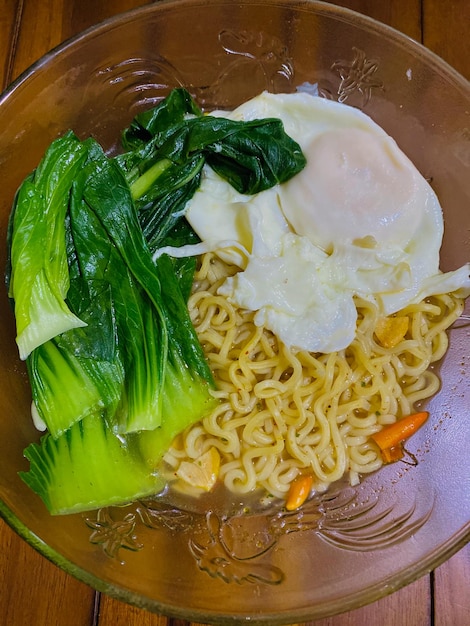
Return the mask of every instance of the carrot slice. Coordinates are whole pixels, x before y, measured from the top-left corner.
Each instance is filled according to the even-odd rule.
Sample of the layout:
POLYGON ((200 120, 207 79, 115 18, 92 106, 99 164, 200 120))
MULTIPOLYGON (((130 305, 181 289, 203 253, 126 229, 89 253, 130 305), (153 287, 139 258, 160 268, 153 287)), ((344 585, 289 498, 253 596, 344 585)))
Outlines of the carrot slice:
POLYGON ((302 474, 298 476, 291 482, 286 501, 286 509, 290 511, 296 510, 298 508, 305 502, 309 495, 313 484, 313 476, 309 474, 302 474))
POLYGON ((402 446, 398 445, 390 448, 386 448, 381 451, 381 455, 384 462, 388 464, 395 462, 403 458, 404 452, 402 446))
POLYGON ((407 439, 415 433, 425 422, 430 414, 426 411, 421 411, 402 418, 396 422, 385 427, 380 431, 372 435, 372 438, 382 450, 396 447, 403 441, 407 439))

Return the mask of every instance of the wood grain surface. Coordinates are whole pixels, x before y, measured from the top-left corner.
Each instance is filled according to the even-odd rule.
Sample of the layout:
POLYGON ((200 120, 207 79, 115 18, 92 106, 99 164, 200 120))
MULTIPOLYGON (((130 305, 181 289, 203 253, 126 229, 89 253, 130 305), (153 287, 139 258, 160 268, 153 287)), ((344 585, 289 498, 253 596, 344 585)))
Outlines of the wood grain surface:
MULTIPOLYGON (((198 626, 188 622, 150 613, 125 604, 99 593, 65 573, 36 552, 0 520, 0 626, 198 626)), ((141 0, 0 0, 0 88, 4 88, 31 64, 59 43, 88 27, 113 15, 144 4, 141 0)), ((316 621, 315 626, 470 626, 470 544, 435 571, 374 604, 334 617, 316 621)), ((334 3, 363 13, 392 26, 425 45, 447 61, 466 78, 470 78, 470 0, 342 0, 334 3)))

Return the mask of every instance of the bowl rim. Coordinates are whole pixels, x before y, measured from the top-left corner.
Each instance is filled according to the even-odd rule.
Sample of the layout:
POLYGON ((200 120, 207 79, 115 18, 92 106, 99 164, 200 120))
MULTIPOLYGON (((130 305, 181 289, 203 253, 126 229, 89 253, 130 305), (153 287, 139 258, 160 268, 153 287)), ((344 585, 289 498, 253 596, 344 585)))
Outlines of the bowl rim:
MULTIPOLYGON (((383 32, 386 36, 400 45, 410 47, 422 58, 426 58, 430 61, 459 87, 468 93, 470 89, 470 82, 446 61, 423 44, 395 28, 357 11, 321 0, 240 0, 239 5, 247 5, 296 6, 301 9, 306 10, 314 9, 319 13, 333 16, 344 21, 356 21, 375 31, 383 32)), ((0 94, 0 111, 4 101, 8 99, 18 88, 51 59, 74 45, 79 41, 121 24, 145 13, 152 13, 158 6, 187 4, 188 0, 158 0, 157 2, 130 9, 105 19, 71 36, 52 48, 20 73, 0 94)), ((192 4, 206 6, 212 4, 232 4, 232 0, 189 0, 192 4)))
MULTIPOLYGON (((0 516, 18 535, 43 556, 67 573, 96 590, 112 596, 116 599, 152 612, 187 620, 221 625, 243 623, 283 625, 329 617, 359 608, 399 590, 438 567, 470 542, 470 521, 455 534, 425 559, 389 576, 386 580, 364 590, 321 605, 279 612, 248 615, 242 612, 238 615, 218 613, 209 614, 201 609, 184 609, 177 605, 170 605, 136 593, 126 588, 99 578, 71 561, 52 548, 26 526, 0 497, 0 516)), ((383 35, 389 40, 411 51, 420 58, 432 63, 435 69, 456 87, 470 98, 470 82, 447 62, 420 42, 393 27, 351 9, 320 0, 240 0, 238 5, 264 5, 284 7, 294 7, 307 12, 313 11, 348 23, 354 22, 363 27, 383 35)), ((167 7, 191 4, 192 6, 232 4, 232 0, 158 0, 153 3, 130 9, 103 20, 66 39, 52 48, 18 75, 0 94, 0 108, 25 83, 52 59, 80 42, 138 18, 143 14, 149 14, 167 7)))

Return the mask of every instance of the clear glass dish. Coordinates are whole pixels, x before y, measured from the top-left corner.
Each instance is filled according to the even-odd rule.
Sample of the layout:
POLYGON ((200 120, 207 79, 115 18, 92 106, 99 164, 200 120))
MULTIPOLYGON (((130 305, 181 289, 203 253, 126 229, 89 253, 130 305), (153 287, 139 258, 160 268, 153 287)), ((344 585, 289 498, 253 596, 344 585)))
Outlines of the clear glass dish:
MULTIPOLYGON (((305 621, 339 613, 373 601, 413 581, 447 559, 470 539, 470 431, 467 427, 470 385, 468 366, 470 341, 469 308, 450 332, 450 348, 440 368, 442 390, 427 404, 432 418, 411 443, 418 465, 394 464, 365 479, 359 487, 338 489, 310 502, 299 512, 270 511, 262 515, 228 516, 175 509, 156 502, 58 518, 50 517, 40 500, 23 484, 17 473, 28 466, 22 454, 24 447, 38 436, 30 421, 30 393, 25 369, 17 355, 13 318, 4 288, 0 297, 0 512, 7 522, 36 549, 72 574, 101 591, 156 612, 201 622, 234 623, 247 621, 277 624, 305 621)), ((7 220, 16 188, 27 173, 33 169, 51 140, 70 127, 82 138, 92 134, 112 152, 122 130, 136 112, 154 104, 173 87, 183 84, 204 107, 233 107, 262 90, 293 91, 306 82, 322 95, 359 107, 381 124, 432 182, 444 209, 446 231, 442 251, 442 270, 456 268, 468 260, 470 237, 469 129, 470 89, 468 82, 425 48, 391 29, 340 7, 305 0, 243 1, 172 0, 145 6, 92 28, 46 55, 0 96, 1 241, 0 262, 4 267, 7 220)))

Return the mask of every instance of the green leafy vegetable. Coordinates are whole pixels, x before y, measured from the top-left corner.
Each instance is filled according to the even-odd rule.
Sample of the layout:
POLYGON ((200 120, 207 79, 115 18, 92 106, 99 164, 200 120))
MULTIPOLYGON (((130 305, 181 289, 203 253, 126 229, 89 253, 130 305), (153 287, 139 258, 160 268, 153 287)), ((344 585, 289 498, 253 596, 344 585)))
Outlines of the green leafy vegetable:
POLYGON ((112 416, 120 402, 123 391, 124 371, 119 359, 98 361, 92 358, 76 354, 68 339, 71 331, 48 341, 35 349, 27 359, 27 365, 35 408, 51 435, 56 438, 86 416, 98 410, 105 410, 112 416))
MULTIPOLYGON (((282 122, 271 118, 248 121, 236 121, 217 116, 203 115, 186 90, 176 89, 154 109, 136 116, 131 125, 123 134, 123 141, 127 152, 116 158, 131 187, 137 210, 145 232, 153 221, 159 225, 152 228, 153 243, 151 248, 160 244, 156 232, 162 238, 167 235, 184 214, 185 206, 199 185, 203 165, 207 164, 241 193, 254 194, 287 181, 305 166, 306 160, 299 145, 285 133, 282 122)), ((146 232, 148 241, 152 239, 146 232)))
POLYGON ((159 304, 160 284, 153 265, 147 264, 149 279, 155 297, 153 302, 144 288, 136 278, 130 266, 132 257, 126 261, 105 226, 106 218, 98 212, 115 209, 115 214, 110 220, 117 233, 128 228, 136 232, 137 249, 147 251, 131 198, 129 188, 115 164, 95 145, 92 159, 79 177, 70 210, 70 221, 79 275, 85 281, 98 279, 109 285, 116 324, 117 343, 125 374, 125 383, 120 410, 115 415, 116 428, 122 432, 157 427, 161 422, 161 392, 167 355, 167 330, 161 319, 159 304), (125 211, 129 212, 131 223, 126 225, 125 211))
POLYGON ((17 330, 17 342, 21 359, 26 359, 32 350, 54 336, 71 329, 85 324, 69 310, 65 301, 69 285, 69 277, 65 241, 65 218, 72 184, 87 156, 87 148, 70 132, 52 143, 35 172, 24 181, 17 194, 11 218, 12 222, 10 252, 9 257, 13 271, 8 285, 10 297, 14 299, 17 330))
POLYGON ((149 141, 158 134, 167 132, 176 125, 182 122, 189 116, 202 116, 203 113, 187 90, 183 88, 176 88, 171 91, 169 95, 156 106, 140 113, 135 116, 128 128, 124 129, 122 136, 122 144, 125 150, 129 152, 146 145, 149 141))
POLYGON ((22 478, 31 489, 41 497, 51 514, 65 514, 107 506, 124 504, 135 499, 157 493, 163 486, 162 480, 152 472, 150 467, 145 462, 134 439, 115 435, 107 426, 106 421, 99 412, 88 416, 76 423, 56 440, 49 433, 42 437, 40 444, 30 444, 25 451, 25 456, 30 462, 30 470, 20 474, 22 478))
POLYGON ((77 248, 78 261, 89 270, 94 250, 109 249, 113 254, 107 259, 106 272, 113 290, 118 327, 124 335, 121 342, 124 354, 131 352, 125 362, 127 405, 126 420, 118 429, 127 432, 156 428, 161 425, 163 416, 168 420, 185 402, 185 395, 190 399, 184 413, 188 424, 198 419, 215 404, 208 388, 212 385, 212 376, 190 319, 185 299, 180 289, 173 264, 165 257, 155 264, 139 223, 126 180, 114 161, 102 154, 90 164, 83 187, 83 200, 81 209, 71 214, 76 244, 80 237, 83 241, 77 248), (171 411, 167 398, 163 412, 161 407, 166 395, 161 391, 171 377, 166 371, 169 361, 172 367, 172 376, 179 377, 180 396, 171 411), (96 218, 89 228, 82 216, 88 216, 96 218), (101 233, 104 242, 98 243, 96 233, 101 233), (124 265, 129 273, 127 280, 122 270, 124 265), (88 254, 83 259, 83 249, 88 254))
POLYGON ((210 166, 242 193, 255 193, 289 179, 306 164, 299 146, 285 134, 279 119, 239 122, 203 114, 185 89, 176 89, 153 110, 138 115, 123 133, 124 153, 111 159, 92 138, 82 142, 71 132, 52 144, 35 172, 24 181, 17 195, 8 232, 9 250, 7 281, 17 317, 19 354, 26 358, 36 410, 47 426, 48 434, 25 450, 31 469, 21 477, 43 500, 52 513, 59 514, 129 501, 157 491, 159 482, 153 473, 174 437, 218 405, 212 393, 213 379, 187 309, 196 261, 193 257, 180 259, 154 253, 166 245, 177 246, 199 241, 185 218, 186 205, 199 186, 204 165, 210 166))

